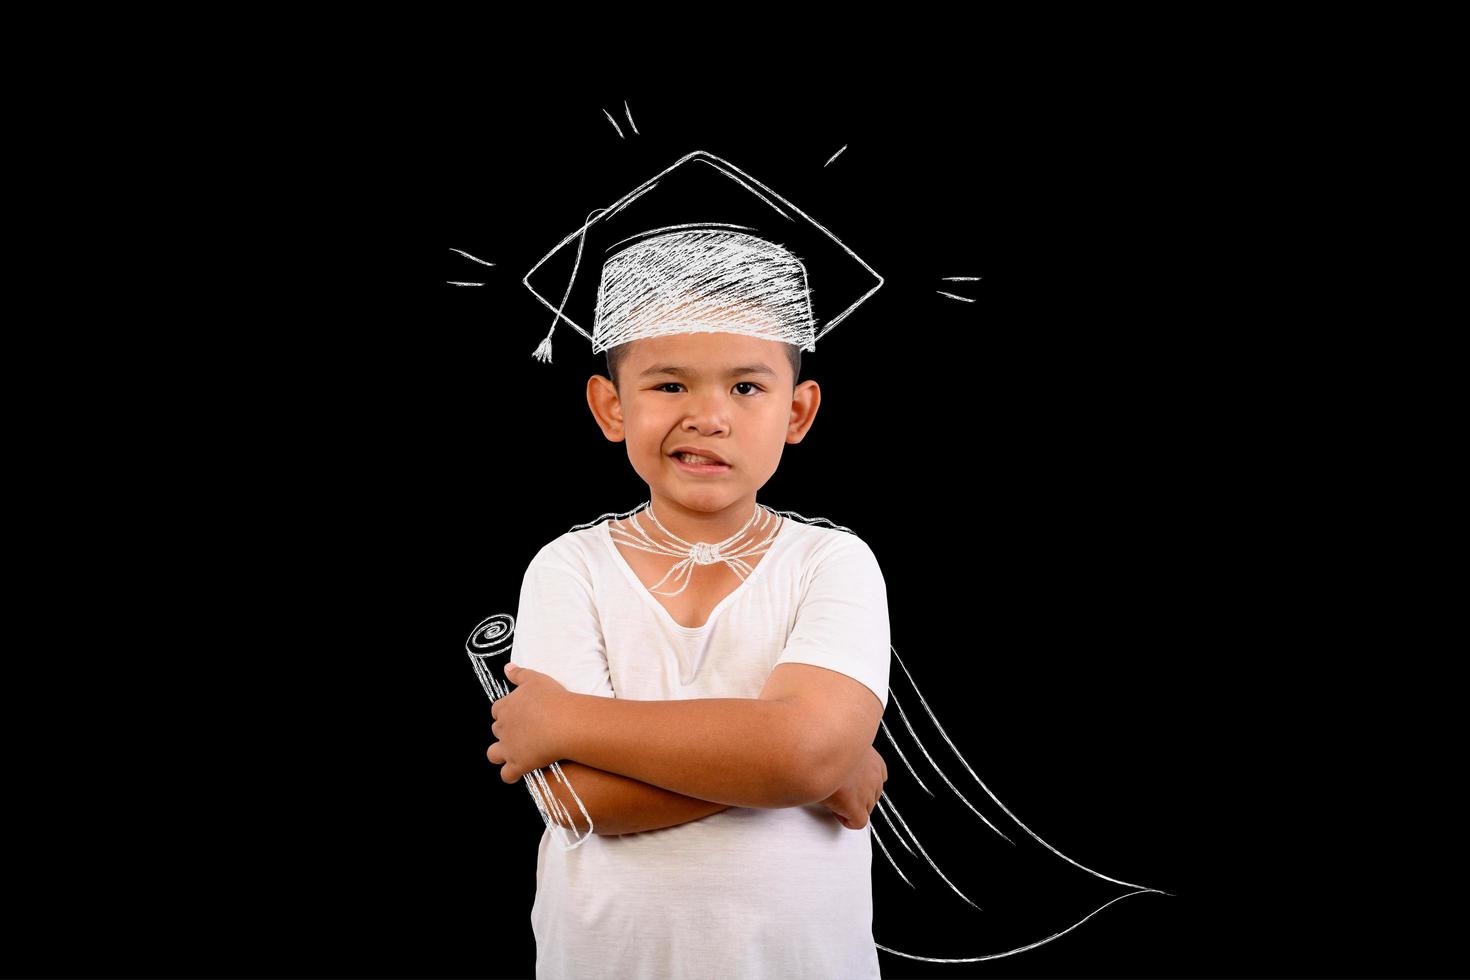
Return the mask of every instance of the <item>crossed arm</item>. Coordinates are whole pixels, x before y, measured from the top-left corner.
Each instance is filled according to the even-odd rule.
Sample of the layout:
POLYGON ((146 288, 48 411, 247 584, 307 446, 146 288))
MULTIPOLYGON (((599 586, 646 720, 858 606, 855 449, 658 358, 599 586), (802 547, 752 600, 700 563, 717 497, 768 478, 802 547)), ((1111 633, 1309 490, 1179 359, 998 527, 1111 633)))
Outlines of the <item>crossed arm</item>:
MULTIPOLYGON (((566 760, 560 762, 564 774, 593 819, 595 833, 606 835, 634 833, 686 823, 735 806, 778 808, 804 805, 824 798, 804 746, 801 715, 796 705, 784 700, 740 699, 701 699, 666 701, 640 701, 576 695, 569 699, 562 720, 566 760)), ((579 810, 566 784, 548 775, 547 784, 571 816, 572 829, 585 830, 579 810)))
MULTIPOLYGON (((843 674, 805 664, 781 664, 772 673, 758 698, 701 698, 684 701, 632 701, 588 695, 565 696, 553 721, 564 756, 562 770, 591 815, 596 833, 619 835, 674 826, 734 807, 785 808, 826 801, 869 753, 882 716, 882 704, 864 686, 843 674)), ((580 812, 562 781, 546 780, 571 817, 574 830, 580 812)))
MULTIPOLYGON (((593 819, 592 832, 606 836, 629 834, 671 827, 690 822, 730 808, 730 804, 715 803, 665 790, 647 783, 564 759, 559 764, 565 777, 593 819)), ((587 831, 587 825, 569 787, 549 773, 545 777, 549 789, 565 809, 566 816, 554 811, 551 819, 579 834, 587 831)))

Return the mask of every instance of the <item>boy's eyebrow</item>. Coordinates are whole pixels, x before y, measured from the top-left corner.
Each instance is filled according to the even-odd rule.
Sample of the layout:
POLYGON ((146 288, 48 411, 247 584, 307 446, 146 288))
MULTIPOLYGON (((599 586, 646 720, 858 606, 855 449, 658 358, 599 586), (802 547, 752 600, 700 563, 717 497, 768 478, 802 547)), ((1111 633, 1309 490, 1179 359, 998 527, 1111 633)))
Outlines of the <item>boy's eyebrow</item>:
MULTIPOLYGON (((673 365, 658 365, 645 369, 638 377, 643 378, 660 375, 688 376, 695 373, 683 367, 673 365)), ((755 374, 768 376, 773 378, 777 377, 776 372, 763 363, 749 365, 732 368, 726 373, 730 376, 755 374)))

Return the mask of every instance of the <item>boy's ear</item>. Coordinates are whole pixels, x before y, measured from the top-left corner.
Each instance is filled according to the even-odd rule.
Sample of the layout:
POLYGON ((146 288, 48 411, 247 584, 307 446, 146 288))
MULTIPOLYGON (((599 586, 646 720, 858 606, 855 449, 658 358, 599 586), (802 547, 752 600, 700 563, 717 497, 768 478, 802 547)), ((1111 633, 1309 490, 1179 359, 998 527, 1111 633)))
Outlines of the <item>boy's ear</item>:
POLYGON ((625 437, 621 404, 616 388, 611 379, 601 375, 593 375, 588 381, 586 395, 589 408, 607 440, 615 442, 624 441, 625 437))
POLYGON ((792 399, 792 412, 785 441, 789 444, 798 444, 804 438, 814 422, 821 400, 821 389, 816 381, 809 379, 795 386, 792 399))

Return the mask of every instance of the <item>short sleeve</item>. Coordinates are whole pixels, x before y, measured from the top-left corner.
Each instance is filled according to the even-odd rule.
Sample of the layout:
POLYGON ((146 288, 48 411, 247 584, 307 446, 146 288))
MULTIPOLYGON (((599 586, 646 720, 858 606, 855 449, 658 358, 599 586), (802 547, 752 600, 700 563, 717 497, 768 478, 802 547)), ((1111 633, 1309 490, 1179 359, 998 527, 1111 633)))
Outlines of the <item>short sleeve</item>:
POLYGON ((510 661, 551 677, 572 693, 615 697, 609 671, 605 645, 587 568, 564 539, 544 546, 528 565, 521 587, 510 661))
POLYGON ((836 532, 841 536, 837 544, 820 549, 809 572, 793 629, 776 663, 796 662, 820 666, 852 677, 871 689, 886 711, 890 661, 890 628, 885 580, 873 551, 864 541, 846 532, 836 532))

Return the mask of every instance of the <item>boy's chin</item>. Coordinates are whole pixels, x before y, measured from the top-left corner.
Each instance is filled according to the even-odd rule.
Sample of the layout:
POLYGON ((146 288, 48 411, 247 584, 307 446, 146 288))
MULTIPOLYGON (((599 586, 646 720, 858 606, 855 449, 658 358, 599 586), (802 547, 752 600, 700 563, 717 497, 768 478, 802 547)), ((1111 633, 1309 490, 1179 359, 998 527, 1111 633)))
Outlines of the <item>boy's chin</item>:
POLYGON ((651 488, 649 498, 656 507, 662 501, 680 506, 690 511, 704 513, 716 513, 736 505, 746 497, 743 492, 729 489, 692 491, 674 488, 663 490, 655 495, 651 488))

